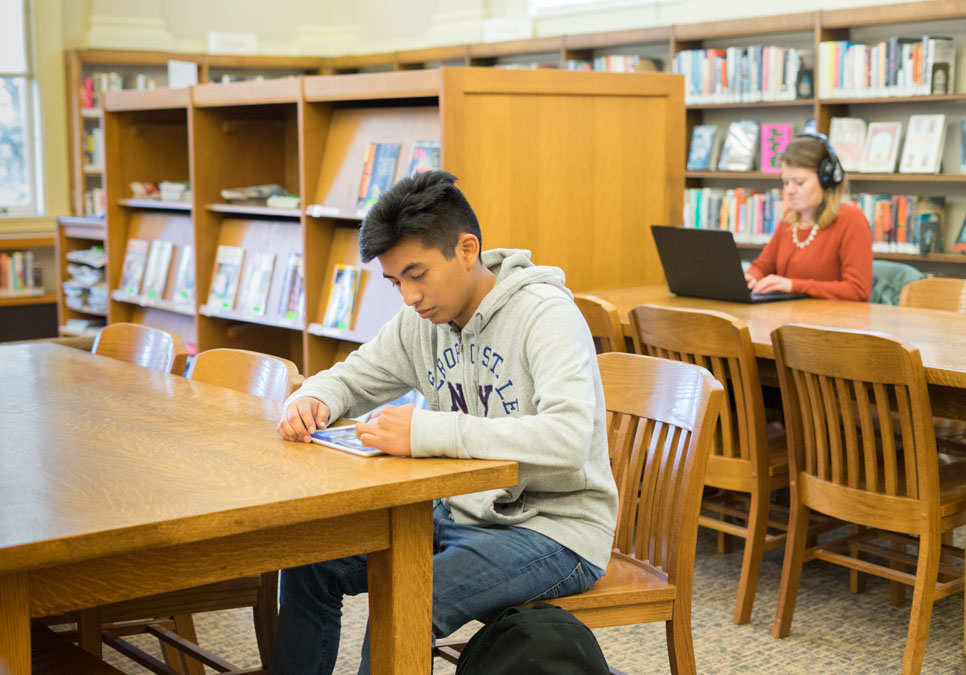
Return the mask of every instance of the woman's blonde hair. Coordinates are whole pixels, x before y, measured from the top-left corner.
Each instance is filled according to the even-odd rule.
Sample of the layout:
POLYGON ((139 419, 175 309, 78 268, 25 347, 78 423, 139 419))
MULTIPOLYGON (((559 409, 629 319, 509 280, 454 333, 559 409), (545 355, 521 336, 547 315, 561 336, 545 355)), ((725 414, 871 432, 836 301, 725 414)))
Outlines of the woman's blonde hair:
MULTIPOLYGON (((786 147, 781 156, 782 163, 790 167, 807 169, 817 173, 823 160, 829 157, 830 150, 822 140, 815 137, 801 136, 792 140, 786 147)), ((816 224, 821 228, 828 226, 837 219, 843 196, 846 191, 846 180, 839 184, 823 189, 823 199, 816 209, 816 224)), ((801 214, 793 209, 787 209, 784 215, 784 220, 794 226, 800 222, 801 214)))

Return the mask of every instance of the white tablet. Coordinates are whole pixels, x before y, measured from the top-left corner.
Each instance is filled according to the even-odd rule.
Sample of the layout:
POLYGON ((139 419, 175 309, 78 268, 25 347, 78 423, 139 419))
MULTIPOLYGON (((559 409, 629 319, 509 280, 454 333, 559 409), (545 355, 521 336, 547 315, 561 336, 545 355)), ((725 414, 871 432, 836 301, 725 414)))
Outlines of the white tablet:
POLYGON ((316 431, 311 436, 313 442, 361 456, 371 456, 384 454, 376 448, 364 446, 355 434, 355 425, 348 425, 316 431))

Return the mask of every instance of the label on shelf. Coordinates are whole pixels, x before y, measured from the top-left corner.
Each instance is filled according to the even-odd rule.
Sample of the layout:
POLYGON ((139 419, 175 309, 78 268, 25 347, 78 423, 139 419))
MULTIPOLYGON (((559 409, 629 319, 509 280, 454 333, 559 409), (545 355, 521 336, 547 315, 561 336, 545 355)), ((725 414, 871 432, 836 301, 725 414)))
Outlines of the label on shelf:
POLYGON ((306 214, 312 217, 338 217, 341 212, 340 207, 315 204, 307 206, 306 214))

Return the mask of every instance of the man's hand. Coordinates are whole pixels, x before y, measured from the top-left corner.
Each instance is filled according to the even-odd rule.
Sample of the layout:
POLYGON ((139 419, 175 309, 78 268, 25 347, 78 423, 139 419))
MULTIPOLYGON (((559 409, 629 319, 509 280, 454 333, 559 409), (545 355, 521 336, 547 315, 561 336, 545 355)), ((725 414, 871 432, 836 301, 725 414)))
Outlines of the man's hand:
POLYGON ((311 442, 310 434, 317 430, 326 428, 330 415, 330 409, 323 403, 317 399, 310 397, 301 397, 287 407, 277 427, 277 431, 285 440, 311 442))
POLYGON ((775 291, 792 292, 792 283, 791 279, 773 274, 766 276, 749 288, 753 293, 766 293, 775 291))
POLYGON ((369 423, 358 423, 355 428, 357 437, 366 446, 373 447, 387 454, 401 456, 411 456, 410 432, 415 405, 410 404, 402 406, 387 406, 375 413, 369 423))

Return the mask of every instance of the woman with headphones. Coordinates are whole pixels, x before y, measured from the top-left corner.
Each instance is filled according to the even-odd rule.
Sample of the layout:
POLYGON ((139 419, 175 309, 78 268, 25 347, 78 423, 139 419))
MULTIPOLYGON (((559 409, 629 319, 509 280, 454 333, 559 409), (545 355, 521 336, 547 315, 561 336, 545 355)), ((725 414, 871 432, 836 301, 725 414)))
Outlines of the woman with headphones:
POLYGON ((795 137, 782 153, 781 175, 785 212, 770 241, 744 275, 749 287, 755 294, 776 291, 804 293, 812 297, 859 301, 868 301, 872 285, 872 237, 869 224, 861 210, 852 205, 842 204, 845 175, 840 162, 824 137, 812 134, 795 137))

